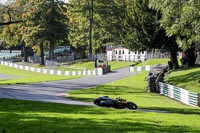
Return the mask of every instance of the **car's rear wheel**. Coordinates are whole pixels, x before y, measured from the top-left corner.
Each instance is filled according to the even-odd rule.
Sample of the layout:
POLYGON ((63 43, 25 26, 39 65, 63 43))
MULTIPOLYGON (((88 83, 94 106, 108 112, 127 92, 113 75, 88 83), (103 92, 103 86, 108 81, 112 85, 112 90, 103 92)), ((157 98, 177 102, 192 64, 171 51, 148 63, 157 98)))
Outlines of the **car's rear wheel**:
POLYGON ((137 109, 137 105, 135 103, 131 102, 127 102, 127 103, 126 107, 130 109, 136 110, 137 109))

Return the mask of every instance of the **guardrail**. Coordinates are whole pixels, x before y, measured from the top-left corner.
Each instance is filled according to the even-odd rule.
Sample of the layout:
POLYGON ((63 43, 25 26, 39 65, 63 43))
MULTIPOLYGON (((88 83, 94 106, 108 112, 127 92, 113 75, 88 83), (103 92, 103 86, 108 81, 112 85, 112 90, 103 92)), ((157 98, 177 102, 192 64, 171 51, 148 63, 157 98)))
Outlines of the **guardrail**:
POLYGON ((56 70, 48 69, 36 68, 28 66, 21 65, 15 64, 10 62, 0 61, 0 64, 3 65, 8 66, 14 68, 30 71, 35 72, 47 74, 57 75, 64 76, 86 76, 99 75, 103 75, 104 73, 102 68, 98 68, 94 70, 84 70, 80 71, 82 70, 78 71, 66 71, 56 70))
POLYGON ((171 98, 181 102, 187 105, 196 106, 200 106, 200 93, 191 92, 187 90, 171 85, 160 82, 159 81, 160 94, 163 95, 164 95, 171 98))
POLYGON ((130 66, 129 68, 129 72, 142 71, 149 71, 156 65, 148 65, 146 66, 130 66))

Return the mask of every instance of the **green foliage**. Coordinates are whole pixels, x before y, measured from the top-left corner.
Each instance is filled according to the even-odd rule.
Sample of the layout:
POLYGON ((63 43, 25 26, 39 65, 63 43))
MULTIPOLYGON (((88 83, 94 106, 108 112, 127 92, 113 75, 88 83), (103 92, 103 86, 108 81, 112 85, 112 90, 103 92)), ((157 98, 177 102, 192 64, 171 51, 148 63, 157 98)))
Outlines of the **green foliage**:
POLYGON ((88 49, 89 39, 89 26, 88 13, 87 15, 88 10, 86 7, 90 6, 88 5, 86 0, 77 1, 79 0, 71 0, 73 1, 69 1, 68 7, 68 11, 67 13, 70 21, 69 22, 70 27, 69 38, 70 45, 71 45, 79 51, 83 56, 88 49))
POLYGON ((150 2, 149 6, 152 8, 156 9, 157 11, 161 11, 162 15, 162 17, 160 21, 161 26, 165 29, 168 36, 174 36, 175 34, 177 42, 181 48, 185 50, 191 47, 194 43, 198 43, 200 42, 200 38, 199 34, 200 30, 200 20, 199 16, 200 8, 200 2, 197 1, 199 0, 182 0, 178 1, 164 0, 158 0, 160 1, 154 0, 150 0, 150 2))
POLYGON ((142 0, 144 1, 138 0, 128 0, 130 1, 126 1, 126 13, 124 21, 122 37, 123 38, 123 42, 127 47, 131 49, 142 50, 148 48, 154 48, 161 47, 159 44, 161 43, 155 40, 159 39, 157 37, 159 34, 159 25, 158 21, 159 17, 159 13, 156 13, 156 11, 152 10, 148 7, 148 0, 142 0))
POLYGON ((69 12, 69 16, 71 24, 71 29, 69 39, 70 37, 70 43, 75 47, 83 50, 87 52, 89 44, 89 26, 90 26, 89 22, 92 16, 93 21, 92 26, 92 41, 93 53, 105 52, 105 46, 108 45, 118 45, 121 41, 120 36, 121 28, 121 24, 123 20, 123 16, 124 12, 123 2, 120 0, 113 0, 107 1, 103 0, 93 1, 93 15, 89 14, 89 10, 90 11, 92 7, 91 2, 84 0, 78 1, 69 1, 70 8, 69 12))
MULTIPOLYGON (((11 21, 11 17, 13 22, 13 20, 19 20, 22 22, 11 25, 5 26, 4 25, 3 30, 1 35, 3 40, 6 42, 7 46, 8 47, 13 45, 17 45, 22 44, 28 46, 30 46, 41 54, 43 53, 43 47, 47 48, 49 43, 49 48, 51 52, 53 51, 56 44, 65 43, 69 42, 68 41, 67 36, 69 31, 68 24, 68 19, 65 13, 66 13, 66 6, 64 2, 59 0, 41 0, 37 1, 33 0, 28 1, 24 0, 18 0, 13 3, 9 5, 7 10, 8 14, 5 12, 5 19, 11 21)), ((52 54, 50 56, 51 60, 53 58, 53 54, 52 54)), ((43 58, 43 55, 40 56, 43 58)))
POLYGON ((67 42, 66 37, 67 39, 68 30, 68 26, 67 24, 68 20, 65 13, 66 11, 66 7, 64 3, 58 0, 51 0, 45 1, 47 0, 36 1, 32 0, 34 1, 30 1, 30 2, 32 6, 27 8, 27 13, 26 11, 22 18, 26 20, 27 31, 26 40, 27 43, 36 44, 40 45, 40 51, 42 51, 41 46, 42 44, 44 47, 44 43, 49 44, 50 54, 50 60, 54 58, 54 56, 53 51, 56 43, 64 42, 66 43, 67 42))

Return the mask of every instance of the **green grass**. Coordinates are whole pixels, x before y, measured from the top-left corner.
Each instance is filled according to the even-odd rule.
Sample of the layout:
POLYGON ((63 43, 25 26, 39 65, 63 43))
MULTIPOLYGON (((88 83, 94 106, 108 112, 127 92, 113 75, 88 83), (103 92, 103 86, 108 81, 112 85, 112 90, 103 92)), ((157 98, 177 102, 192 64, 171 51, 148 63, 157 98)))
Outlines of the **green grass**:
MULTIPOLYGON (((12 68, 6 66, 0 65, 0 74, 5 74, 16 77, 14 78, 8 79, 0 78, 0 85, 5 84, 21 84, 37 82, 42 82, 58 80, 65 80, 74 78, 78 78, 81 76, 60 76, 54 75, 44 74, 28 71, 12 68)), ((117 69, 123 67, 128 66, 133 63, 125 62, 110 62, 112 70, 115 69, 117 69)), ((94 68, 94 62, 80 62, 73 65, 78 66, 85 67, 89 70, 91 70, 93 66, 94 68)), ((42 66, 35 64, 28 64, 28 66, 30 66, 38 68, 44 68, 44 66, 42 66)), ((70 69, 61 68, 58 70, 68 70, 70 69)), ((19 64, 21 64, 20 62, 19 64)))
POLYGON ((163 58, 165 59, 150 59, 140 63, 136 66, 139 66, 151 65, 162 64, 168 64, 169 59, 167 58, 163 58))
MULTIPOLYGON (((157 133, 166 132, 171 133, 196 132, 200 132, 200 128, 199 124, 200 118, 200 108, 192 107, 181 104, 181 103, 160 95, 152 93, 147 93, 146 90, 147 81, 144 80, 148 73, 149 72, 141 72, 140 74, 118 81, 96 87, 73 91, 69 92, 69 97, 80 100, 91 102, 93 99, 106 94, 112 98, 121 97, 134 102, 141 108, 149 110, 163 110, 169 113, 147 112, 139 110, 134 111, 130 110, 108 108, 76 106, 59 104, 26 101, 5 99, 0 99, 0 132, 5 131, 9 133, 80 133, 117 133, 115 132, 124 133, 132 132, 135 133, 157 133)), ((11 68, 0 66, 1 72, 15 76, 23 76, 24 71, 18 69, 14 70, 11 68)), ((196 70, 188 69, 188 75, 192 76, 191 80, 195 78, 199 79, 199 68, 193 68, 196 70)), ((32 72, 28 74, 32 80, 32 72)), ((176 74, 174 80, 178 78, 176 74)))
POLYGON ((80 90, 70 91, 67 96, 71 98, 87 101, 92 101, 92 99, 97 98, 97 97, 107 95, 112 98, 121 97, 126 99, 130 101, 135 101, 133 102, 137 103, 140 108, 156 109, 163 110, 169 110, 174 108, 178 109, 186 108, 188 107, 181 104, 179 103, 181 102, 177 102, 168 98, 155 93, 148 93, 146 88, 147 84, 147 81, 145 81, 145 76, 149 73, 147 72, 142 72, 141 74, 134 76, 121 80, 111 83, 91 88, 84 89, 80 90))
MULTIPOLYGON (((125 67, 129 66, 136 63, 131 62, 122 62, 112 61, 107 63, 110 65, 111 65, 111 70, 113 70, 125 67)), ((94 62, 92 61, 88 61, 86 62, 79 62, 72 65, 73 66, 77 66, 84 67, 88 70, 93 70, 94 68, 94 62)))
MULTIPOLYGON (((80 71, 80 69, 78 70, 79 69, 74 69, 73 70, 73 66, 75 67, 79 67, 86 68, 86 70, 94 70, 94 62, 92 61, 81 61, 76 63, 75 63, 71 65, 72 67, 72 68, 66 68, 65 66, 61 64, 61 65, 57 67, 59 69, 57 70, 72 71, 80 71)), ((136 63, 130 62, 122 62, 112 61, 107 63, 110 65, 111 65, 111 70, 113 70, 129 66, 134 64, 136 63)), ((35 64, 29 63, 20 62, 16 64, 18 64, 25 65, 37 68, 41 68, 45 69, 45 66, 42 66, 38 64, 35 64)))
POLYGON ((112 61, 107 63, 110 65, 111 65, 111 70, 114 70, 125 67, 135 64, 134 62, 122 62, 112 61))
POLYGON ((161 132, 169 133, 200 132, 200 128, 199 124, 200 118, 200 114, 199 109, 195 108, 191 108, 183 109, 184 112, 177 112, 176 108, 173 108, 171 113, 163 113, 147 112, 118 109, 108 108, 76 106, 49 103, 45 103, 26 101, 4 99, 0 99, 0 132, 5 131, 9 133, 74 133, 126 133, 163 133, 161 132))
POLYGON ((6 66, 0 65, 0 74, 4 74, 12 76, 14 76, 14 78, 8 79, 0 78, 0 85, 5 84, 21 84, 37 82, 42 82, 58 80, 65 80, 75 78, 81 77, 79 76, 58 76, 54 75, 44 74, 28 71, 12 68, 6 66))
POLYGON ((168 76, 167 74, 166 81, 167 83, 183 88, 188 90, 191 91, 195 92, 200 93, 200 67, 191 67, 193 68, 184 69, 171 72, 168 76))

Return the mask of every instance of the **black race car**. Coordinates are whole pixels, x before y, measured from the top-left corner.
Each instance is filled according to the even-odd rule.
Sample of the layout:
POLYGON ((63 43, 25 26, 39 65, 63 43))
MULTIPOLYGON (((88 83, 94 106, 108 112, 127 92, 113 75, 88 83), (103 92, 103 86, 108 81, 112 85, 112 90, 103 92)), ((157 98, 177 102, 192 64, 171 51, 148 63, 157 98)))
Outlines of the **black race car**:
POLYGON ((94 99, 93 103, 99 106, 106 107, 112 107, 120 109, 122 108, 126 108, 135 110, 137 109, 137 105, 135 103, 128 101, 128 103, 125 99, 119 98, 112 99, 107 96, 104 96, 94 99))

